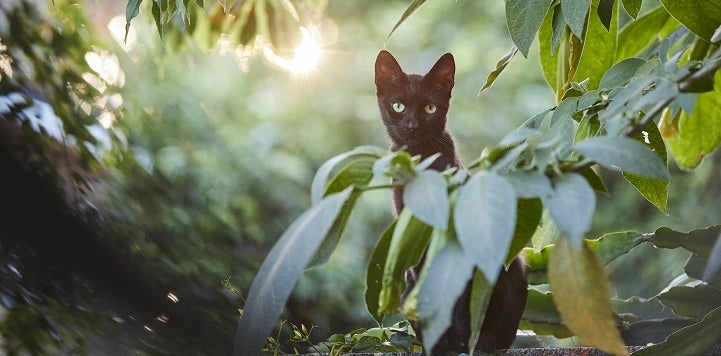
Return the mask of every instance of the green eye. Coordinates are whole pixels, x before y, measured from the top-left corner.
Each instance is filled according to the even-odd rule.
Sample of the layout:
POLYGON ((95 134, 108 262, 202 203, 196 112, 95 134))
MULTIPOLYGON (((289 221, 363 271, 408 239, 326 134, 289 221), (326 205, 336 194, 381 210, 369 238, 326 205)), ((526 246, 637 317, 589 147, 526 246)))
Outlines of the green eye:
POLYGON ((395 102, 391 104, 394 111, 399 113, 404 111, 405 107, 406 106, 402 103, 398 102, 395 102))
POLYGON ((424 111, 428 114, 433 114, 437 109, 437 107, 435 105, 431 104, 424 106, 424 111))

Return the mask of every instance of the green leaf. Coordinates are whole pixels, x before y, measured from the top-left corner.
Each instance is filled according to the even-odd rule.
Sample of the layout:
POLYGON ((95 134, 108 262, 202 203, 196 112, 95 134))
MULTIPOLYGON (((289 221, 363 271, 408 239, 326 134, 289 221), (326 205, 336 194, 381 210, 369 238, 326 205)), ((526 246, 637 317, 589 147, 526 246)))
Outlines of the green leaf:
POLYGON ((591 5, 591 0, 561 0, 561 4, 562 14, 571 31, 579 38, 583 38, 583 35, 586 22, 591 5))
POLYGON ((634 76, 639 67, 640 67, 647 62, 643 59, 639 58, 627 58, 612 66, 603 76, 600 81, 599 86, 599 90, 609 90, 624 84, 634 76))
POLYGON ((139 7, 143 0, 128 0, 126 7, 126 21, 124 39, 126 43, 129 30, 130 23, 132 19, 136 17, 139 13, 139 7))
POLYGON ((614 6, 616 0, 600 0, 599 5, 597 11, 599 19, 603 25, 607 30, 610 29, 614 6))
POLYGON ((620 314, 633 314, 634 317, 642 319, 656 319, 673 318, 677 316, 667 307, 656 298, 646 299, 634 296, 626 299, 611 298, 611 306, 615 313, 620 314))
POLYGON ((682 112, 678 126, 678 133, 676 137, 667 138, 667 142, 674 158, 680 167, 686 169, 696 168, 704 156, 713 152, 721 143, 721 71, 717 71, 715 75, 714 91, 698 95, 692 116, 682 112))
POLYGON ((519 49, 514 45, 504 56, 497 61, 495 69, 488 74, 486 81, 481 89, 480 88, 479 94, 491 86, 500 75, 515 55, 519 49))
POLYGON ((540 197, 544 197, 553 193, 553 189, 551 185, 550 181, 546 175, 537 171, 525 171, 521 172, 510 172, 502 176, 513 186, 513 187, 517 197, 519 198, 526 199, 540 197))
POLYGON ((668 170, 665 163, 661 161, 658 155, 652 151, 645 145, 635 140, 624 137, 600 136, 585 140, 575 145, 574 149, 588 158, 604 166, 617 168, 623 171, 647 177, 669 179, 668 170))
MULTIPOLYGON (((665 214, 668 214, 667 205, 670 179, 651 178, 624 172, 623 177, 630 183, 650 202, 665 214)), ((645 130, 637 135, 636 140, 643 142, 648 142, 647 144, 651 149, 663 162, 667 162, 667 154, 665 144, 657 126, 652 121, 645 130)))
POLYGON ((570 241, 561 240, 552 253, 549 269, 549 278, 551 291, 554 296, 556 306, 566 326, 586 343, 607 352, 622 355, 628 355, 627 350, 616 327, 615 318, 610 306, 610 290, 609 283, 604 273, 602 264, 594 252, 584 243, 580 249, 574 247, 570 241))
POLYGON ((507 267, 512 262, 519 253, 531 240, 541 220, 543 211, 543 207, 540 199, 537 198, 533 199, 521 199, 518 201, 516 225, 513 238, 504 263, 507 267))
POLYGON ((416 175, 405 187, 403 194, 403 200, 406 207, 421 221, 433 227, 443 230, 447 230, 450 211, 450 205, 447 192, 447 182, 440 172, 432 170, 425 170, 416 175))
POLYGON ((244 309, 244 313, 239 320, 235 337, 235 354, 242 355, 258 354, 265 343, 283 309, 291 291, 302 274, 305 267, 335 222, 344 204, 353 192, 353 188, 349 188, 341 192, 331 195, 298 217, 282 235, 273 247, 264 261, 251 286, 244 309))
POLYGON ((516 46, 526 58, 529 49, 544 19, 553 0, 507 0, 505 8, 506 19, 511 38, 516 46))
POLYGON ((368 266, 366 272, 366 283, 365 298, 366 308, 374 319, 381 325, 383 316, 379 311, 379 297, 382 286, 382 280, 389 249, 396 224, 395 220, 382 234, 375 246, 369 260, 368 266))
POLYGON ((360 188, 365 187, 373 176, 372 169, 375 161, 387 154, 387 150, 372 146, 361 146, 352 150, 333 157, 320 166, 315 175, 311 187, 311 200, 314 204, 318 202, 327 195, 343 190, 352 185, 360 188))
POLYGON ((479 339, 485 315, 493 290, 493 286, 489 284, 482 274, 478 269, 474 269, 474 274, 471 287, 470 306, 469 304, 471 333, 468 345, 469 345, 469 350, 475 350, 475 347, 479 339))
POLYGON ((566 26, 561 14, 560 5, 553 8, 554 11, 549 11, 543 21, 539 30, 539 57, 544 77, 549 86, 554 92, 558 92, 564 83, 563 76, 563 71, 559 72, 560 61, 566 60, 560 58, 562 50, 558 46, 567 36, 565 30, 566 26))
MULTIPOLYGON (((607 29, 596 16, 590 16, 585 36, 583 39, 583 50, 580 61, 573 80, 579 82, 588 78, 588 83, 585 85, 587 90, 597 89, 600 80, 604 73, 614 64, 615 52, 617 43, 618 25, 618 11, 614 10, 611 20, 610 27, 607 29)), ((598 8, 599 4, 598 0, 594 0, 592 5, 594 9, 598 8)))
POLYGON ((578 171, 579 175, 580 174, 584 177, 593 189, 594 190, 603 193, 609 193, 608 189, 599 174, 591 167, 585 167, 578 171))
POLYGON ((721 291, 704 284, 699 284, 694 286, 675 286, 660 294, 658 298, 661 302, 672 309, 676 315, 694 318, 701 319, 708 313, 721 306, 721 291))
POLYGON ((552 335, 558 338, 566 338, 574 335, 563 325, 561 317, 555 305, 552 293, 548 292, 543 292, 533 289, 529 289, 525 308, 519 325, 519 329, 534 331, 538 335, 552 335))
POLYGON ((717 274, 708 276, 708 278, 704 276, 704 272, 708 269, 708 262, 697 254, 693 253, 689 258, 687 262, 684 267, 684 270, 689 277, 707 282, 711 286, 717 289, 721 290, 721 274, 717 274))
POLYGON ((714 32, 721 24, 721 0, 708 0, 695 2, 671 0, 661 0, 662 4, 670 14, 687 28, 694 33, 705 40, 710 42, 714 32))
POLYGON ((423 265, 422 267, 416 284, 411 291, 406 294, 402 307, 402 312, 407 319, 412 320, 418 320, 418 294, 427 275, 431 263, 437 254, 446 244, 453 235, 453 231, 442 231, 435 229, 432 233, 430 242, 425 252, 423 265))
POLYGON ((418 297, 418 313, 422 322, 422 331, 425 350, 432 350, 435 345, 451 324, 451 315, 456 301, 462 294, 473 273, 473 266, 459 244, 454 240, 450 240, 438 253, 432 261, 422 285, 418 297))
POLYGON ((405 289, 405 271, 409 268, 418 264, 425 249, 433 229, 416 218, 412 214, 409 209, 404 209, 398 218, 389 248, 383 274, 379 305, 379 314, 387 314, 396 312, 401 305, 400 300, 402 294, 405 289))
POLYGON ((662 342, 671 334, 685 327, 689 326, 696 321, 687 318, 669 317, 671 318, 643 320, 628 322, 624 322, 620 327, 622 336, 627 343, 631 345, 647 345, 653 343, 658 343, 662 342))
POLYGON ((538 226, 531 239, 533 248, 539 250, 549 245, 555 244, 561 237, 561 233, 553 221, 548 210, 547 209, 543 211, 540 223, 538 226))
POLYGON ((625 11, 634 19, 636 19, 641 8, 642 2, 642 0, 624 0, 622 1, 625 11))
POLYGON ((386 42, 398 27, 414 12, 424 3, 427 1, 425 0, 413 0, 406 10, 404 12, 401 17, 398 21, 394 26, 386 38, 386 42))
POLYGON ((480 172, 468 180, 466 184, 459 189, 459 194, 454 213, 454 224, 458 239, 463 249, 482 272, 490 284, 495 284, 497 278, 511 243, 516 220, 516 198, 512 186, 504 179, 491 173, 480 172))
POLYGON ((554 195, 545 199, 544 204, 548 209, 550 215, 558 229, 576 248, 580 248, 585 232, 589 230, 595 207, 596 201, 596 197, 593 191, 585 179, 580 175, 576 173, 568 173, 557 177, 553 180, 555 191, 554 195))
POLYGON ((721 225, 715 225, 702 229, 698 229, 685 233, 673 230, 667 227, 661 227, 656 230, 651 240, 656 247, 672 249, 682 247, 687 250, 699 254, 703 259, 708 260, 713 247, 716 242, 717 238, 721 232, 721 225))
POLYGON ((709 257, 707 266, 704 273, 704 280, 709 280, 716 276, 721 275, 721 258, 721 235, 719 235, 709 257))
POLYGON ((634 352, 634 356, 677 355, 699 355, 703 354, 721 339, 721 307, 715 309, 704 317, 700 322, 681 329, 671 335, 663 342, 634 352))
POLYGON ((663 7, 659 6, 658 8, 645 14, 634 21, 631 21, 624 26, 619 33, 615 59, 617 61, 636 55, 643 49, 658 39, 663 38, 680 26, 672 17, 670 17, 663 7))

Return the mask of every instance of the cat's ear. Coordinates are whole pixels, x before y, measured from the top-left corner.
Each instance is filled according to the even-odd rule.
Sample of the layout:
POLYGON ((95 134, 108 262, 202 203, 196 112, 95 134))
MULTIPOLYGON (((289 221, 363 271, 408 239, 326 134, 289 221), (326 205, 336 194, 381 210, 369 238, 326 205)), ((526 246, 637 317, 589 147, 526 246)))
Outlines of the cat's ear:
POLYGON ((388 52, 382 49, 378 55, 375 64, 375 82, 377 87, 380 87, 387 83, 395 84, 399 84, 405 75, 400 66, 393 56, 388 52))
POLYGON ((434 82, 444 84, 442 85, 453 87, 454 83, 455 65, 454 58, 451 53, 447 53, 442 56, 439 59, 431 69, 425 76, 427 78, 432 78, 434 82))

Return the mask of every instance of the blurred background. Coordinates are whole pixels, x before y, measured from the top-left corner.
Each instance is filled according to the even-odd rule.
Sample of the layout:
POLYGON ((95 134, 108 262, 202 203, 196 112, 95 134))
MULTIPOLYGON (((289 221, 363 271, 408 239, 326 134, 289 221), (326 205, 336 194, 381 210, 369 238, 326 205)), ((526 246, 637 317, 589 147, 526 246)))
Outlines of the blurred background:
MULTIPOLYGON (((494 86, 478 95, 487 75, 512 45, 506 29, 503 1, 430 1, 386 38, 408 5, 408 1, 298 1, 305 27, 291 26, 287 38, 271 37, 253 42, 227 18, 243 18, 241 1, 225 15, 221 7, 209 0, 203 9, 188 5, 188 26, 179 26, 184 18, 168 18, 166 26, 156 27, 152 5, 143 3, 125 38, 125 1, 13 0, 0 3, 0 199, 0 335, 5 354, 230 354, 240 308, 254 276, 271 246, 293 219, 310 205, 310 183, 317 168, 327 159, 360 145, 389 146, 378 112, 372 69, 378 50, 389 49, 407 72, 425 73, 445 51, 454 54, 457 67, 449 124, 467 163, 531 116, 554 105, 552 92, 542 78, 536 50, 526 59, 518 54, 494 86)), ((375 324, 365 310, 363 297, 366 262, 379 234, 392 220, 390 193, 382 191, 365 193, 336 252, 326 265, 307 271, 295 289, 282 318, 298 325, 317 326, 311 333, 315 341, 375 324)), ((668 217, 647 202, 616 173, 603 172, 611 194, 600 197, 590 238, 608 232, 632 229, 648 233, 663 225, 682 230, 718 223, 719 169, 710 156, 692 175, 673 168, 668 217)), ((608 267, 616 296, 653 296, 681 271, 685 255, 643 247, 608 267)))

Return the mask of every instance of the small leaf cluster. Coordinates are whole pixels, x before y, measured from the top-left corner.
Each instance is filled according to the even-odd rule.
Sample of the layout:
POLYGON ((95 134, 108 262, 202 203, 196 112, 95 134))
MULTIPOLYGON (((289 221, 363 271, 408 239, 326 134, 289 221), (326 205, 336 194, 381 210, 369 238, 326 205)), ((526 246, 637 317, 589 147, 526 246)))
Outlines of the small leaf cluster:
POLYGON ((402 352, 407 353, 419 351, 414 344, 415 334, 408 321, 402 321, 386 328, 382 327, 367 329, 363 328, 352 331, 346 334, 335 334, 330 336, 326 341, 319 344, 319 348, 326 348, 329 355, 333 356, 351 353, 389 353, 402 352))

